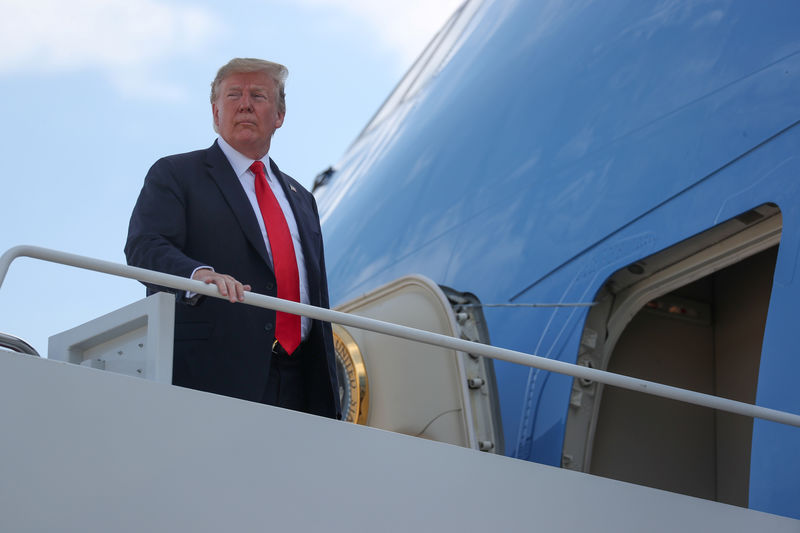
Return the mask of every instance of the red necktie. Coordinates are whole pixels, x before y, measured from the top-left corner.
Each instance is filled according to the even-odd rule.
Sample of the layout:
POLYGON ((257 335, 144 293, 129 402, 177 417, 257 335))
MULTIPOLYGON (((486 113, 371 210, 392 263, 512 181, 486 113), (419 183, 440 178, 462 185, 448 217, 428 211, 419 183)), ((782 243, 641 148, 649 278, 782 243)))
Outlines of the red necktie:
MULTIPOLYGON (((282 299, 299 302, 300 298, 298 267, 293 243, 288 224, 281 208, 267 181, 264 165, 261 161, 256 161, 249 167, 255 176, 255 184, 256 196, 266 229, 272 253, 273 266, 277 284, 277 297, 282 299)), ((276 313, 276 329, 275 338, 290 355, 300 343, 301 337, 301 321, 300 316, 281 312, 276 313)))

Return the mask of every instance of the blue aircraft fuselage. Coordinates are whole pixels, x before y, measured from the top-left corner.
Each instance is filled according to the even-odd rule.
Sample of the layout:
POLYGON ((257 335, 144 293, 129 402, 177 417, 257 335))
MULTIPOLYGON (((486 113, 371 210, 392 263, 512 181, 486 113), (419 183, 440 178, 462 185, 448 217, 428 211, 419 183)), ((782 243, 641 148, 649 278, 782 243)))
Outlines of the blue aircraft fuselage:
MULTIPOLYGON (((473 293, 486 303, 592 302, 611 274, 764 204, 777 205, 783 218, 758 373, 756 403, 800 414, 796 380, 800 373, 795 305, 800 299, 800 125, 800 3, 790 0, 765 3, 723 0, 699 2, 581 1, 468 1, 444 28, 338 164, 335 173, 316 192, 322 218, 332 305, 338 304, 405 274, 420 273, 443 285, 473 293)), ((560 466, 573 379, 504 363, 495 363, 507 455, 560 466)), ((800 518, 800 429, 755 420, 749 471, 749 507, 800 518)), ((535 308, 502 307, 485 309, 492 344, 576 363, 589 307, 535 308)))

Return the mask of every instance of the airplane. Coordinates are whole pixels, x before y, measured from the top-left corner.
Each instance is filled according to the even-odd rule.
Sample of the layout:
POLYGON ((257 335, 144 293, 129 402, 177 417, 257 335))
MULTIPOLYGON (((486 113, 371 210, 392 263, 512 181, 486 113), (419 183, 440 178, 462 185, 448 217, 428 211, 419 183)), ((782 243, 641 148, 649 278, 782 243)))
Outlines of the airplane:
MULTIPOLYGON (((800 184, 800 6, 795 2, 548 2, 467 1, 437 35, 334 168, 320 174, 314 185, 323 227, 332 304, 341 305, 407 274, 421 274, 448 290, 474 295, 490 344, 797 413, 800 409, 795 383, 800 367, 795 337, 795 304, 800 298, 798 267, 800 184)), ((752 420, 495 360, 497 450, 512 457, 633 482, 787 516, 800 517, 800 430, 761 420, 752 420)))
MULTIPOLYGON (((795 422, 800 406, 792 385, 800 367, 793 341, 792 312, 800 290, 797 279, 800 122, 800 6, 787 0, 763 5, 732 1, 642 3, 629 0, 578 3, 468 0, 455 12, 337 164, 318 176, 314 186, 322 223, 331 301, 337 311, 298 310, 334 322, 342 394, 349 425, 171 386, 169 296, 159 294, 50 338, 48 360, 0 353, 0 401, 27 405, 30 416, 9 408, 0 411, 7 436, 0 444, 7 474, 0 483, 3 517, 12 526, 81 524, 87 530, 253 528, 266 508, 288 527, 352 528, 318 518, 349 510, 362 527, 392 530, 517 528, 624 530, 796 530, 800 512, 800 429, 759 414, 777 412, 795 422), (756 419, 701 406, 717 397, 723 405, 753 407, 756 419), (293 494, 301 490, 317 511, 300 516, 293 494), (426 338, 435 344, 408 343, 378 332, 426 338), (55 454, 38 453, 59 437, 65 441, 55 454), (274 461, 253 443, 278 449, 281 460, 274 461), (669 389, 669 398, 638 393, 669 389)), ((13 252, 205 294, 212 289, 117 265, 27 248, 13 252)), ((248 295, 248 303, 293 309, 266 297, 248 295)))

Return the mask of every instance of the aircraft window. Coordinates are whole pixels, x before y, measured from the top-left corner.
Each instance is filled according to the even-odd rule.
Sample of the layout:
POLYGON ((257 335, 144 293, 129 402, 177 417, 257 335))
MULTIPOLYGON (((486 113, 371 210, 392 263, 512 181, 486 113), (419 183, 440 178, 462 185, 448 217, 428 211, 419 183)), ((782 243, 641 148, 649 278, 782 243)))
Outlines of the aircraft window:
MULTIPOLYGON (((587 318, 578 362, 597 368, 754 404, 759 364, 782 223, 781 215, 776 205, 768 203, 712 229, 618 271, 607 280, 587 318)), ((568 468, 740 506, 748 506, 752 419, 582 380, 575 380, 565 436, 563 465, 568 468)))
POLYGON ((414 96, 425 83, 443 68, 450 58, 455 44, 462 35, 467 25, 482 2, 478 0, 469 0, 456 10, 449 20, 435 36, 365 128, 360 136, 369 131, 393 112, 404 101, 414 96))

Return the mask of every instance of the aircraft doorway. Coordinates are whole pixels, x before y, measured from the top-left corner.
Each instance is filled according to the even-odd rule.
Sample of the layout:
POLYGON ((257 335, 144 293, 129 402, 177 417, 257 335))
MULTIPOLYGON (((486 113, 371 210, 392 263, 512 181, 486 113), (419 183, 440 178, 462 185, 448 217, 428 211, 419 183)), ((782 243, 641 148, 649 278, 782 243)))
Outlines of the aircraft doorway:
MULTIPOLYGON (((755 404, 759 364, 780 234, 781 217, 777 207, 767 204, 613 274, 598 295, 598 304, 588 316, 578 362, 608 371, 755 404)), ((748 504, 752 419, 680 402, 575 379, 564 445, 564 466, 607 477, 741 506, 748 504)))

